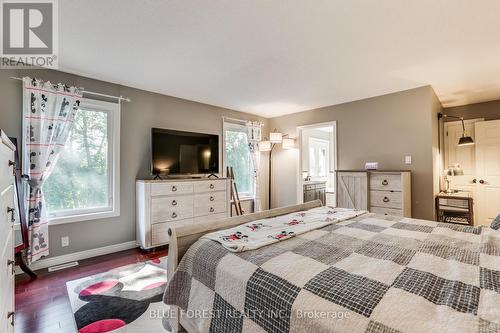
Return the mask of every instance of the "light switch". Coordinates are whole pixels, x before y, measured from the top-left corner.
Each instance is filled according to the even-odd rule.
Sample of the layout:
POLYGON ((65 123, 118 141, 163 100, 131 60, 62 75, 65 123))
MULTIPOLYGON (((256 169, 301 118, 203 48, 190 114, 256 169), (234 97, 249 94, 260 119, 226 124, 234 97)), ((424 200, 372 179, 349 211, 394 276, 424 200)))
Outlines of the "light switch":
POLYGON ((412 157, 411 155, 407 155, 406 157, 405 155, 405 164, 412 164, 412 157))

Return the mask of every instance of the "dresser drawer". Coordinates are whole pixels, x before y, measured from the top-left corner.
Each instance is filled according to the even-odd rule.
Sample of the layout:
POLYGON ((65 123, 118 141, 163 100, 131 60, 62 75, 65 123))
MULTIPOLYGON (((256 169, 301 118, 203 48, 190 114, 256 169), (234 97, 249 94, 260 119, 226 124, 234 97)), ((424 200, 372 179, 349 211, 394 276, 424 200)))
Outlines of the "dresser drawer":
POLYGON ((316 185, 304 185, 304 190, 307 191, 314 190, 316 189, 316 185))
POLYGON ((178 227, 186 225, 193 224, 193 219, 184 219, 186 220, 181 220, 173 222, 159 223, 151 226, 151 242, 152 246, 158 246, 167 244, 169 240, 168 229, 172 227, 178 227))
POLYGON ((204 207, 226 202, 226 192, 213 192, 211 193, 206 193, 196 194, 194 197, 194 204, 196 210, 196 207, 204 207))
POLYGON ((221 202, 216 202, 206 205, 195 206, 194 215, 195 217, 209 215, 221 213, 223 213, 227 211, 227 206, 225 201, 219 201, 221 202))
POLYGON ((1 243, 0 256, 0 311, 2 315, 2 326, 5 322, 7 324, 3 327, 9 329, 4 332, 9 332, 12 328, 9 321, 7 321, 7 314, 14 311, 14 276, 12 273, 12 265, 7 264, 9 260, 14 260, 13 246, 13 232, 11 227, 10 230, 5 234, 1 235, 2 239, 1 243))
POLYGON ((402 187, 401 174, 370 174, 370 189, 375 190, 384 190, 401 191, 402 187))
POLYGON ((193 217, 193 196, 165 196, 163 197, 153 197, 151 200, 151 222, 152 224, 156 223, 179 220, 193 217))
POLYGON ((13 172, 13 166, 9 166, 9 161, 13 161, 14 157, 12 150, 3 144, 0 143, 0 168, 1 172, 0 179, 0 192, 6 189, 9 185, 13 184, 14 179, 13 172))
POLYGON ((209 192, 220 191, 225 191, 227 182, 225 181, 217 180, 213 180, 215 181, 197 181, 193 182, 194 184, 194 192, 197 193, 209 192))
POLYGON ((172 195, 185 194, 189 194, 193 193, 193 183, 187 182, 166 182, 162 183, 155 183, 151 184, 151 196, 172 195))
POLYGON ((210 215, 200 216, 194 218, 194 222, 195 224, 199 222, 206 222, 220 220, 224 219, 229 218, 228 213, 226 212, 222 213, 214 214, 210 215))
POLYGON ((402 217, 404 216, 403 211, 404 210, 398 209, 385 208, 377 207, 371 207, 370 211, 373 213, 385 215, 390 215, 395 216, 402 217))
POLYGON ((378 191, 370 191, 370 203, 371 207, 375 206, 377 207, 402 209, 402 192, 378 191))
MULTIPOLYGON (((0 193, 0 238, 7 233, 7 231, 11 229, 13 225, 12 218, 12 213, 8 210, 14 207, 14 185, 9 185, 4 191, 0 193)), ((1 240, 0 244, 4 244, 1 240)))

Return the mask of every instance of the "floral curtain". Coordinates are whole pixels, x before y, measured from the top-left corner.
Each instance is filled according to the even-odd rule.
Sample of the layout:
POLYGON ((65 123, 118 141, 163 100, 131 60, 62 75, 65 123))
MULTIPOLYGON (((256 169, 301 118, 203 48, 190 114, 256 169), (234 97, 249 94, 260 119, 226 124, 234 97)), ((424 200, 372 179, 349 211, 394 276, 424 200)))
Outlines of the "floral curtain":
POLYGON ((255 193, 254 198, 254 211, 256 212, 261 211, 261 204, 259 182, 260 155, 258 147, 258 144, 261 140, 261 128, 263 124, 258 122, 247 121, 246 124, 247 130, 247 134, 252 162, 254 182, 255 193))
POLYGON ((48 237, 48 224, 44 207, 44 198, 42 188, 44 182, 48 177, 57 161, 58 156, 65 145, 74 120, 75 115, 78 110, 82 93, 81 89, 60 84, 56 85, 36 79, 25 77, 23 81, 23 173, 29 177, 25 195, 28 202, 27 209, 29 239, 30 245, 27 255, 28 263, 33 262, 49 254, 48 237))

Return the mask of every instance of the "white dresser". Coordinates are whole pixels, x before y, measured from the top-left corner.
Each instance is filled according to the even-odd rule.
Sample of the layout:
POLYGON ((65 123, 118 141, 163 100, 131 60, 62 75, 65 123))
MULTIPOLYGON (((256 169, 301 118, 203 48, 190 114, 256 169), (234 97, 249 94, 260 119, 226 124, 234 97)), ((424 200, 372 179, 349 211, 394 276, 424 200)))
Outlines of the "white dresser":
POLYGON ((0 295, 0 332, 5 332, 10 333, 14 331, 14 258, 13 227, 15 215, 14 195, 15 195, 14 185, 13 164, 15 147, 2 130, 1 132, 0 149, 0 214, 0 295))
POLYGON ((337 207, 364 209, 374 213, 398 216, 411 217, 411 171, 363 171, 347 170, 345 171, 337 171, 337 207))
POLYGON ((200 221, 207 221, 226 218, 230 216, 230 190, 231 180, 226 178, 219 178, 213 179, 204 178, 200 179, 137 180, 136 185, 137 241, 141 248, 148 249, 167 244, 169 240, 168 228, 189 224, 194 224, 200 221))

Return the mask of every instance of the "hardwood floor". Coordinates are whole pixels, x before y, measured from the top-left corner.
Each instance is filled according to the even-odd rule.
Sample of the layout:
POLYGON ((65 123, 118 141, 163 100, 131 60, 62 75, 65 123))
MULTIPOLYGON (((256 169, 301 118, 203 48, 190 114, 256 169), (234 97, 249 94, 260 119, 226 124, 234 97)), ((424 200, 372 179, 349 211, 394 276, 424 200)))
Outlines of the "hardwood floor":
POLYGON ((15 317, 15 333, 74 333, 75 331, 70 303, 67 295, 66 282, 104 272, 117 267, 149 260, 167 255, 167 249, 161 249, 147 253, 137 249, 125 251, 79 261, 79 266, 56 272, 50 273, 45 269, 37 272, 38 278, 30 281, 29 277, 25 274, 16 276, 15 300, 16 304, 15 317))

